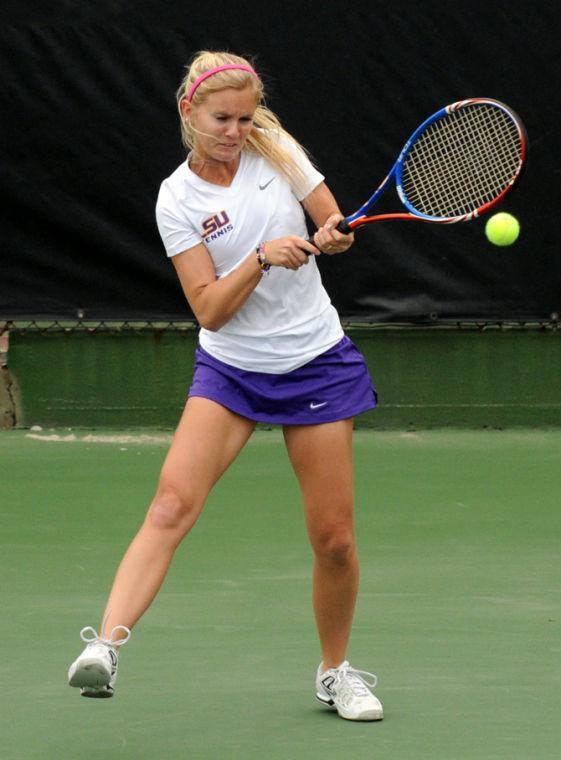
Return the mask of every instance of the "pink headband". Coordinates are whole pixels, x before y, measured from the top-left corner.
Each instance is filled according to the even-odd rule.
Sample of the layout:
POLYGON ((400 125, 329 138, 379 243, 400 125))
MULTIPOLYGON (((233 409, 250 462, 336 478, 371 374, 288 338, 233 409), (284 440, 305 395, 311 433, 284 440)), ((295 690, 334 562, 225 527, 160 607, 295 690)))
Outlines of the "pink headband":
POLYGON ((195 92, 202 82, 211 76, 222 71, 231 70, 243 70, 257 77, 257 73, 249 66, 237 64, 226 64, 210 69, 197 78, 190 89, 187 95, 187 99, 190 103, 195 92))

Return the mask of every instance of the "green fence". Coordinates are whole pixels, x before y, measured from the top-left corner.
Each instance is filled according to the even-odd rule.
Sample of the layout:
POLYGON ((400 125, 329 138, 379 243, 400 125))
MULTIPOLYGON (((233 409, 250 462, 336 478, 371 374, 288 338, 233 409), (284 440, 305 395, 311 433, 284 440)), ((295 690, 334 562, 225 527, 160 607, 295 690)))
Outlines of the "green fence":
MULTIPOLYGON (((380 407, 356 421, 360 427, 391 428, 561 426, 561 334, 549 325, 471 326, 429 327, 347 326, 347 332, 365 354, 379 393, 380 407)), ((5 419, 14 419, 18 427, 108 427, 120 428, 147 427, 174 428, 192 377, 193 357, 197 336, 194 326, 134 329, 106 325, 76 329, 27 329, 16 326, 11 328, 8 354, 9 394, 4 386, 2 404, 12 403, 12 410, 3 409, 5 419)))

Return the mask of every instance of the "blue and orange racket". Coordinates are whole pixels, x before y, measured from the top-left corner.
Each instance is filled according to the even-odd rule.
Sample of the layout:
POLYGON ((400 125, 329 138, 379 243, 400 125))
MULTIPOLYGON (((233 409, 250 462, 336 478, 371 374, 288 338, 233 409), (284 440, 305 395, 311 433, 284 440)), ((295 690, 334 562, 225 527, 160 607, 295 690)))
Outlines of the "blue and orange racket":
POLYGON ((486 213, 500 202, 520 177, 527 153, 527 141, 525 129, 519 117, 508 107, 499 101, 483 98, 475 98, 457 102, 442 108, 421 124, 407 141, 391 171, 378 188, 362 207, 339 223, 337 230, 347 233, 367 224, 389 220, 423 221, 445 224, 471 220, 486 213), (399 197, 407 212, 372 215, 373 207, 394 179, 399 197))

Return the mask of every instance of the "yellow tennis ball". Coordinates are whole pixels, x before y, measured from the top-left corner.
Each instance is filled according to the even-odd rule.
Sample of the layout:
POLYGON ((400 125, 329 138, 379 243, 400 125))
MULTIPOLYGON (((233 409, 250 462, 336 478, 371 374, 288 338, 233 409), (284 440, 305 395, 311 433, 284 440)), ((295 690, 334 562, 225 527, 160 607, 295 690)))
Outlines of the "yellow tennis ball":
POLYGON ((489 218, 485 226, 485 231, 487 239, 496 246, 507 246, 513 244, 518 238, 520 231, 520 226, 518 221, 515 217, 508 213, 500 212, 489 218))

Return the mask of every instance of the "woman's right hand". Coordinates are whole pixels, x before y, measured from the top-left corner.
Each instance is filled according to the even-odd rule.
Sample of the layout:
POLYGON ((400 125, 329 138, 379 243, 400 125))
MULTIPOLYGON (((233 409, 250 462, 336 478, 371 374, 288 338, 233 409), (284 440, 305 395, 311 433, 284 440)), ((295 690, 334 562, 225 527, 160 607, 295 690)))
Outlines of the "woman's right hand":
POLYGON ((321 252, 312 244, 303 238, 295 235, 291 235, 265 242, 263 252, 268 263, 272 266, 283 267, 294 271, 309 263, 309 255, 319 255, 321 252))

